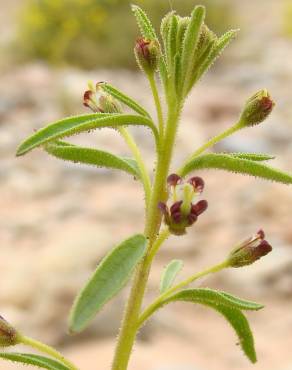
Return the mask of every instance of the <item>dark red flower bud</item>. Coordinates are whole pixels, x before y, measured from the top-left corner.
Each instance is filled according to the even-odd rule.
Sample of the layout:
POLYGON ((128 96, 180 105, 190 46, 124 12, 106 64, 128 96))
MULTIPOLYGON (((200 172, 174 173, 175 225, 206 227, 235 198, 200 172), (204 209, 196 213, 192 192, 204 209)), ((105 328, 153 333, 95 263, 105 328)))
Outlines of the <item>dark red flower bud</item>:
POLYGON ((243 242, 233 250, 230 254, 228 258, 228 263, 230 267, 240 267, 252 264, 253 263, 273 250, 272 249, 271 245, 264 239, 265 235, 263 230, 259 230, 255 236, 248 239, 243 242))
POLYGON ((5 347, 12 346, 18 344, 17 333, 16 329, 9 324, 1 315, 0 318, 0 347, 5 347))
POLYGON ((143 71, 147 74, 156 72, 157 69, 160 56, 160 49, 158 41, 143 38, 139 38, 138 40, 137 38, 136 44, 134 50, 138 65, 142 70, 143 71))
POLYGON ((248 99, 243 110, 241 114, 240 121, 241 126, 251 126, 256 125, 262 122, 269 116, 273 109, 275 105, 274 101, 271 98, 267 90, 263 89, 258 92, 248 99))

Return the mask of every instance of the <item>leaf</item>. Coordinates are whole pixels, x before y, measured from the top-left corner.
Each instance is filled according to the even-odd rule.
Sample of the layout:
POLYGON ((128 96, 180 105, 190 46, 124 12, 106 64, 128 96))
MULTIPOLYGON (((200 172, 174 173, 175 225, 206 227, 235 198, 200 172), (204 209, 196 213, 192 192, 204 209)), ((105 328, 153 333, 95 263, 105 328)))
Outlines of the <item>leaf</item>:
POLYGON ((187 84, 190 77, 189 75, 191 72, 191 68, 195 56, 195 52, 198 42, 202 25, 204 21, 205 15, 205 8, 202 6, 196 6, 191 15, 190 23, 188 25, 185 34, 182 50, 182 61, 181 63, 183 83, 187 84))
POLYGON ((198 71, 195 81, 195 82, 199 80, 199 79, 212 65, 231 41, 234 39, 237 34, 239 30, 230 30, 223 35, 216 41, 215 45, 209 55, 209 56, 201 66, 198 71))
POLYGON ((213 50, 214 46, 216 42, 216 39, 213 39, 206 48, 195 60, 195 62, 192 68, 193 68, 192 73, 188 86, 187 92, 189 93, 191 89, 192 89, 194 85, 198 80, 198 72, 200 72, 200 69, 203 64, 209 57, 213 50))
POLYGON ((145 117, 138 115, 112 114, 99 113, 70 117, 52 123, 38 131, 24 141, 18 148, 16 156, 20 156, 23 155, 35 148, 43 145, 49 142, 58 140, 59 139, 70 136, 86 131, 107 127, 116 128, 121 126, 134 125, 142 125, 151 128, 157 141, 158 141, 158 133, 156 128, 151 120, 145 117))
POLYGON ((104 167, 114 169, 118 169, 126 172, 140 179, 140 174, 135 160, 130 158, 125 158, 114 155, 108 152, 85 147, 81 147, 64 142, 59 141, 47 144, 44 147, 47 152, 53 156, 58 158, 76 163, 76 162, 84 164, 91 165, 99 167, 104 167))
POLYGON ((153 27, 151 22, 147 15, 140 7, 136 5, 132 5, 131 8, 135 16, 141 33, 143 37, 154 40, 158 40, 154 27, 153 27))
POLYGON ((207 302, 214 305, 223 305, 227 306, 231 308, 242 310, 261 310, 264 306, 255 302, 240 299, 227 293, 206 288, 198 288, 196 289, 189 289, 178 292, 173 295, 165 300, 165 302, 180 301, 185 301, 197 303, 202 303, 207 302))
POLYGON ((253 336, 248 322, 246 318, 240 310, 242 309, 249 310, 258 310, 264 307, 263 306, 253 302, 245 301, 224 292, 219 292, 209 289, 192 289, 188 290, 184 290, 172 296, 165 302, 182 301, 202 304, 214 309, 223 315, 237 333, 241 347, 245 354, 253 364, 256 362, 256 355, 253 336))
POLYGON ((211 169, 209 168, 219 169, 231 172, 245 174, 264 179, 286 184, 292 184, 292 177, 290 174, 280 171, 279 170, 257 162, 245 159, 237 158, 236 157, 224 154, 220 154, 210 153, 211 154, 206 154, 196 157, 186 164, 181 171, 181 175, 184 176, 192 171, 200 169, 211 169))
POLYGON ((179 260, 172 260, 166 267, 162 275, 160 285, 160 293, 162 294, 164 293, 172 286, 175 279, 178 273, 179 273, 183 266, 183 261, 179 260))
POLYGON ((246 159, 254 161, 265 161, 275 159, 275 157, 270 155, 259 153, 225 153, 227 154, 237 158, 246 159))
POLYGON ((112 250, 101 262, 89 280, 76 298, 70 313, 69 326, 71 333, 80 332, 87 327, 90 322, 106 303, 118 293, 125 285, 129 280, 135 267, 143 257, 146 250, 147 240, 144 235, 137 234, 126 240, 112 250))
POLYGON ((238 344, 240 345, 244 353, 252 363, 257 363, 257 358, 255 348, 253 335, 250 327, 248 321, 245 316, 240 310, 227 307, 222 305, 217 306, 213 306, 208 304, 205 305, 215 309, 217 311, 222 314, 229 323, 233 328, 238 336, 239 342, 238 344))
POLYGON ((147 316, 143 318, 143 322, 153 314, 157 310, 167 304, 178 301, 188 302, 202 304, 214 309, 223 315, 234 329, 239 337, 239 342, 245 354, 253 364, 256 362, 256 356, 253 336, 247 320, 241 311, 241 309, 248 310, 258 310, 264 307, 263 306, 254 302, 246 301, 224 292, 216 291, 209 289, 198 288, 200 289, 192 289, 184 290, 170 296, 162 301, 148 312, 147 316))
POLYGON ((0 353, 0 358, 11 361, 16 362, 22 363, 26 365, 30 365, 35 366, 41 368, 52 370, 70 370, 68 367, 58 361, 54 360, 50 358, 38 355, 25 353, 7 352, 3 352, 5 353, 0 353))
POLYGON ((113 86, 107 83, 103 82, 98 85, 101 86, 103 90, 112 96, 132 109, 136 112, 146 117, 150 118, 150 116, 146 110, 135 101, 131 98, 113 86))
POLYGON ((169 27, 167 35, 166 52, 168 64, 168 67, 169 71, 173 72, 174 62, 175 54, 176 56, 177 47, 176 43, 177 39, 178 21, 177 16, 173 13, 171 16, 169 23, 169 27))

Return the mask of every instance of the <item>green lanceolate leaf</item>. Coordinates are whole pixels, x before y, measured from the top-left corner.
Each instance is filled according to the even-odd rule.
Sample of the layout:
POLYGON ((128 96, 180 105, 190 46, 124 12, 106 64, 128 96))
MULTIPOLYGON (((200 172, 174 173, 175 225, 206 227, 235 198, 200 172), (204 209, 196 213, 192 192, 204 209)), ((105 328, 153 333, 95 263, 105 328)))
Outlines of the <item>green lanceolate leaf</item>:
POLYGON ((238 32, 238 30, 230 30, 223 35, 217 40, 208 57, 202 64, 197 73, 196 77, 195 82, 199 80, 199 79, 212 65, 231 41, 234 39, 238 32))
POLYGON ((167 304, 179 301, 202 304, 211 308, 222 314, 234 329, 238 336, 240 345, 244 352, 251 362, 256 362, 256 354, 255 352, 253 336, 247 320, 241 311, 242 310, 258 310, 264 307, 263 306, 254 302, 246 301, 224 292, 216 291, 209 289, 198 288, 200 289, 192 289, 184 290, 174 294, 163 300, 149 311, 147 316, 143 318, 143 322, 153 314, 157 310, 167 304))
MULTIPOLYGON (((227 154, 237 158, 246 159, 254 161, 265 161, 275 159, 275 157, 270 155, 259 153, 225 153, 227 154)), ((224 152, 223 154, 225 154, 224 152)))
POLYGON ((240 310, 221 305, 214 306, 206 303, 206 305, 214 309, 218 312, 221 313, 233 328, 238 336, 239 341, 238 343, 241 347, 244 353, 247 357, 252 363, 256 363, 257 359, 255 348, 253 335, 250 327, 248 321, 245 316, 240 310))
POLYGON ((163 42, 164 48, 165 53, 167 54, 167 50, 168 36, 170 27, 170 23, 172 18, 175 14, 175 13, 176 12, 172 11, 168 13, 167 13, 162 20, 161 23, 160 31, 163 42))
POLYGON ((6 352, 4 353, 0 353, 0 358, 10 361, 24 364, 25 365, 30 365, 35 366, 39 368, 42 368, 52 370, 70 370, 68 367, 58 361, 54 360, 50 358, 38 355, 26 353, 6 352))
POLYGON ((154 40, 158 40, 155 30, 152 24, 147 15, 140 7, 136 5, 132 5, 131 7, 133 12, 135 16, 141 33, 143 37, 154 40))
POLYGON ((176 301, 180 301, 197 303, 201 303, 203 304, 207 302, 211 305, 221 305, 226 306, 233 309, 245 310, 249 310, 256 311, 262 309, 264 306, 255 302, 240 299, 227 293, 206 288, 199 288, 195 289, 188 289, 180 291, 169 296, 165 298, 155 305, 153 305, 147 313, 147 315, 143 317, 143 322, 147 320, 152 314, 160 308, 169 303, 176 301))
POLYGON ((147 240, 144 235, 138 234, 126 240, 116 247, 104 258, 77 297, 72 308, 69 321, 69 327, 71 332, 79 332, 86 328, 90 322, 107 302, 115 296, 125 285, 129 280, 136 266, 144 256, 146 249, 147 240))
POLYGON ((174 66, 174 59, 176 54, 177 48, 176 42, 177 40, 177 34, 178 22, 176 14, 172 14, 169 24, 169 29, 167 34, 166 55, 167 55, 168 67, 169 71, 173 72, 174 66))
POLYGON ((214 305, 223 305, 227 306, 231 308, 243 310, 261 310, 264 306, 255 302, 240 299, 227 293, 206 288, 198 288, 196 289, 189 289, 181 291, 173 295, 165 300, 165 302, 180 301, 185 301, 197 303, 202 303, 207 302, 214 305))
POLYGON ((125 158, 114 155, 108 152, 85 147, 81 147, 67 143, 58 141, 60 142, 53 142, 45 145, 44 148, 48 153, 57 158, 69 161, 76 163, 91 165, 98 167, 104 167, 108 168, 121 170, 133 175, 138 178, 140 178, 140 175, 137 164, 135 160, 130 158, 125 158))
POLYGON ((191 15, 191 18, 186 30, 182 48, 182 61, 181 63, 183 83, 187 85, 190 77, 191 69, 194 60, 195 52, 198 42, 202 25, 204 21, 205 15, 205 8, 202 6, 196 6, 191 15))
POLYGON ((251 176, 258 177, 264 179, 286 184, 292 184, 292 177, 291 175, 255 161, 235 157, 230 155, 210 153, 211 154, 206 154, 196 157, 186 164, 181 171, 181 175, 184 176, 191 172, 195 170, 202 169, 218 169, 236 173, 246 174, 251 176))
POLYGON ((164 61, 164 57, 162 57, 160 58, 159 67, 159 74, 166 96, 168 93, 168 72, 165 60, 164 61))
POLYGON ((18 148, 17 152, 17 156, 23 155, 35 148, 56 140, 83 132, 105 127, 116 128, 121 126, 136 125, 142 125, 151 128, 157 141, 158 141, 158 133, 156 128, 151 120, 145 117, 138 115, 112 114, 97 113, 93 114, 69 117, 52 123, 36 132, 22 143, 18 148))
POLYGON ((132 109, 139 114, 140 114, 146 117, 150 118, 150 116, 146 110, 135 101, 131 98, 113 86, 109 84, 104 82, 105 83, 100 83, 99 86, 106 92, 118 100, 132 109))
POLYGON ((179 260, 172 260, 166 267, 163 272, 161 279, 160 286, 160 293, 162 294, 165 292, 172 286, 175 279, 177 275, 181 270, 183 266, 183 261, 179 260))

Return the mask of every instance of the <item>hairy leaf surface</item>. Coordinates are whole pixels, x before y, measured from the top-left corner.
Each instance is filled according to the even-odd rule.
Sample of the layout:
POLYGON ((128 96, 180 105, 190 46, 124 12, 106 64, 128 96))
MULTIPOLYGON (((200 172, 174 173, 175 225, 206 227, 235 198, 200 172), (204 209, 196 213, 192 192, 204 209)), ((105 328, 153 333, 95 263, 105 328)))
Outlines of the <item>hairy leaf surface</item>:
POLYGON ((198 156, 193 159, 184 166, 181 173, 184 176, 191 172, 195 170, 202 169, 218 169, 227 171, 237 173, 245 174, 264 179, 286 184, 292 184, 292 176, 289 174, 263 164, 251 160, 239 158, 230 155, 224 154, 219 154, 211 153, 198 156))
POLYGON ((161 279, 160 286, 160 293, 162 294, 165 292, 172 286, 175 279, 177 275, 181 270, 183 266, 183 261, 179 260, 172 260, 166 267, 163 272, 161 279))
POLYGON ((256 355, 253 336, 247 320, 241 311, 242 310, 258 310, 264 307, 263 306, 254 302, 243 300, 227 293, 208 289, 201 288, 197 289, 190 289, 181 291, 166 298, 153 308, 144 319, 144 321, 152 315, 157 310, 167 304, 179 301, 202 304, 211 308, 222 314, 229 323, 234 329, 239 339, 239 343, 246 356, 249 358, 252 363, 256 362, 256 355))
POLYGON ((266 161, 270 160, 275 159, 275 157, 267 154, 259 153, 221 153, 223 154, 227 154, 238 158, 250 160, 255 161, 266 161))
POLYGON ((144 256, 146 249, 147 240, 144 235, 137 234, 126 240, 112 250, 101 262, 85 286, 78 295, 73 305, 70 316, 69 325, 71 332, 79 332, 86 328, 91 321, 106 303, 116 295, 125 285, 129 280, 136 266, 144 256))
POLYGON ((143 37, 153 40, 158 40, 155 30, 150 20, 144 10, 142 10, 139 6, 135 5, 132 5, 132 10, 135 16, 141 33, 143 37))
POLYGON ((68 367, 58 361, 54 360, 50 358, 38 355, 27 353, 5 352, 4 353, 0 353, 0 358, 10 361, 24 364, 25 365, 30 365, 35 366, 39 368, 49 369, 50 370, 70 370, 68 367))
POLYGON ((148 127, 153 131, 156 140, 158 140, 158 133, 156 128, 151 120, 143 116, 139 115, 113 114, 98 113, 69 117, 52 123, 38 131, 24 141, 19 147, 17 151, 17 156, 23 155, 35 148, 43 145, 49 142, 55 141, 59 139, 92 130, 106 127, 115 128, 122 126, 135 125, 140 125, 148 127))
POLYGON ((85 147, 81 147, 67 143, 61 141, 50 143, 45 145, 45 149, 48 153, 57 158, 69 161, 76 163, 91 165, 98 167, 104 167, 108 168, 121 170, 133 175, 138 178, 140 178, 139 170, 136 162, 134 159, 121 157, 112 154, 108 152, 85 147))

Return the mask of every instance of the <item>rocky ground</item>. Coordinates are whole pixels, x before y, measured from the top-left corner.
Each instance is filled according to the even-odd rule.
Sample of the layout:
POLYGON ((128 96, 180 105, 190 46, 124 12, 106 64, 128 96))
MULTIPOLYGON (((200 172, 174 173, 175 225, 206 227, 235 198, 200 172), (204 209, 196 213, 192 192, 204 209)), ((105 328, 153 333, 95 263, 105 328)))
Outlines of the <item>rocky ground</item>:
MULTIPOLYGON (((23 331, 61 348, 82 368, 109 369, 123 304, 128 292, 124 290, 96 319, 92 328, 79 337, 68 337, 66 330, 66 317, 74 297, 98 262, 110 247, 130 235, 143 229, 143 197, 140 185, 128 175, 60 162, 37 150, 25 157, 16 159, 14 155, 18 143, 35 129, 42 127, 46 123, 69 114, 86 112, 81 103, 81 96, 89 79, 110 81, 151 109, 152 103, 145 80, 141 76, 125 71, 105 71, 82 72, 75 70, 51 70, 47 66, 36 63, 3 70, 0 81, 0 221, 1 269, 0 312, 23 331)), ((184 237, 170 239, 160 253, 154 265, 147 297, 147 302, 156 295, 160 275, 164 265, 173 258, 182 258, 185 263, 182 277, 223 259, 233 244, 263 228, 275 250, 258 264, 246 268, 226 271, 202 281, 200 285, 226 290, 234 294, 264 303, 266 307, 263 312, 248 314, 255 333, 259 362, 254 368, 261 370, 292 370, 290 349, 292 344, 292 247, 291 214, 292 192, 289 187, 223 172, 203 171, 199 173, 206 181, 204 196, 209 201, 209 208, 192 230, 184 237)), ((173 171, 194 148, 235 121, 246 98, 259 88, 268 87, 277 103, 273 116, 262 126, 243 131, 217 145, 216 151, 236 151, 263 152, 275 155, 274 165, 291 172, 292 140, 291 124, 292 120, 291 87, 292 83, 291 43, 275 35, 271 43, 263 28, 260 37, 241 42, 217 69, 204 79, 190 97, 183 117, 175 152, 173 171)), ((157 315, 143 331, 136 348, 130 370, 246 370, 252 368, 236 346, 236 340, 231 330, 220 317, 204 308, 178 304, 168 307, 157 315)), ((117 133, 111 130, 104 130, 74 138, 75 142, 93 145, 121 154, 128 154, 127 148, 117 133)), ((146 129, 134 129, 133 133, 141 146, 150 170, 154 159, 152 138, 146 129)), ((19 368, 1 363, 0 370, 19 368)))

